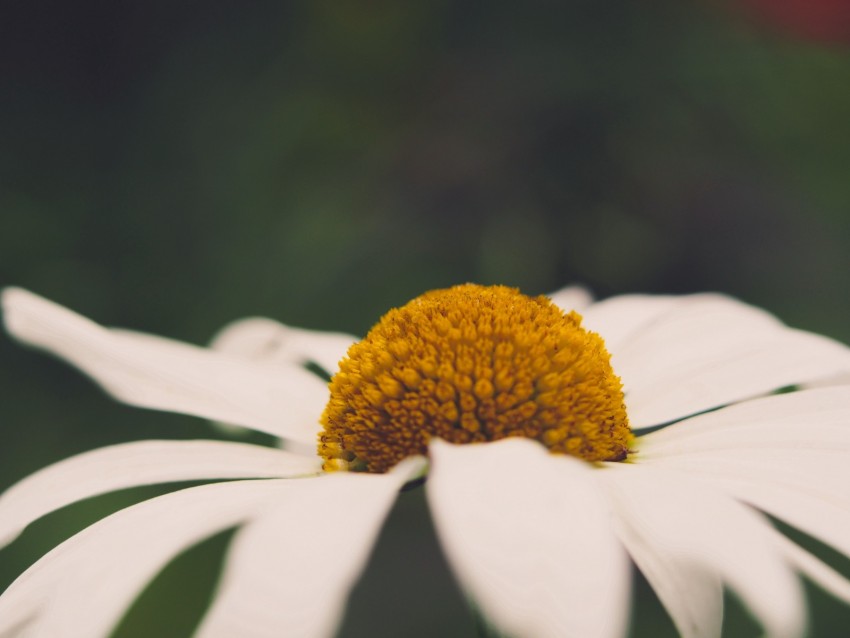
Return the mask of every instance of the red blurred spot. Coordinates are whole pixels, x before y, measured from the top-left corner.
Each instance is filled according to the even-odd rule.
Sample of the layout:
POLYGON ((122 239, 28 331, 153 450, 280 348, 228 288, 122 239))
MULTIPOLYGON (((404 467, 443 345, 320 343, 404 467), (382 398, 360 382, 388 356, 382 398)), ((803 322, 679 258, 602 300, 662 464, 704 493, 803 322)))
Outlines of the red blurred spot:
POLYGON ((748 11, 754 18, 779 28, 793 35, 818 42, 850 44, 850 0, 741 0, 748 11))

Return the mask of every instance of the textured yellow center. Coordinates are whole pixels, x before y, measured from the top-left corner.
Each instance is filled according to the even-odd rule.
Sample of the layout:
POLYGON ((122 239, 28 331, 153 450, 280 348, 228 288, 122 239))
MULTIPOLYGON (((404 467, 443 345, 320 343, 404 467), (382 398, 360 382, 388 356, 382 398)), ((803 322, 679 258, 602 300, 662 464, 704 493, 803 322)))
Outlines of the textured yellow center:
POLYGON ((351 347, 330 384, 331 398, 323 414, 319 448, 326 470, 387 471, 406 456, 425 453, 432 436, 456 443, 492 441, 512 436, 530 437, 546 445, 552 452, 569 454, 593 461, 625 459, 630 436, 620 379, 612 372, 609 355, 600 336, 581 328, 581 318, 575 311, 565 314, 546 297, 527 297, 515 289, 467 284, 443 290, 431 291, 384 315, 363 340, 351 347))

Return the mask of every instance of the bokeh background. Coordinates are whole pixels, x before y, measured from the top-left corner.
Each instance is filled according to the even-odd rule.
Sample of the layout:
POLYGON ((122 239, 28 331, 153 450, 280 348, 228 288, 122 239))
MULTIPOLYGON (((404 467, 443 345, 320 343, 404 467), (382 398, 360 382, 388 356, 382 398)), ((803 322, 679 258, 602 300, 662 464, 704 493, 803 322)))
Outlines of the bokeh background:
MULTIPOLYGON (((601 296, 636 291, 679 293, 718 289, 767 308, 792 324, 850 342, 850 13, 844 0, 655 0, 575 0, 537 3, 449 1, 414 2, 322 0, 291 2, 5 0, 0 13, 0 284, 25 286, 101 321, 204 344, 225 322, 247 315, 265 315, 296 325, 363 333, 384 311, 430 289, 468 281, 510 284, 537 295, 579 281, 601 296)), ((18 347, 0 338, 0 488, 53 461, 101 445, 138 439, 221 436, 198 419, 129 409, 107 400, 92 383, 62 364, 18 347)), ((341 636, 475 636, 474 623, 442 558, 419 490, 403 494, 351 603, 341 636)), ((179 558, 146 592, 115 634, 122 637, 187 636, 208 601, 229 535, 224 533, 179 558)), ((116 508, 164 491, 147 487, 98 498, 47 517, 0 554, 0 589, 59 540, 116 508)), ((672 624, 638 576, 632 636, 674 636, 672 624)), ((849 609, 810 589, 816 638, 846 636, 849 609)), ((730 597, 727 635, 753 636, 757 629, 730 597)), ((814 546, 848 574, 848 562, 814 546)), ((327 524, 347 528, 329 512, 327 524)))

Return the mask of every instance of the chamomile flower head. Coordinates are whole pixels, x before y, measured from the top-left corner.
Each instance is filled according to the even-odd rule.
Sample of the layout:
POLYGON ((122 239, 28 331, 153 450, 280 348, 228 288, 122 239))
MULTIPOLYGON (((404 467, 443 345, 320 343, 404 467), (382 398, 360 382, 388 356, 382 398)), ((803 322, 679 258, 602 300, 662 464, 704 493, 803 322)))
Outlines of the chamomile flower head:
POLYGON ((384 472, 409 455, 426 454, 431 438, 459 444, 519 437, 534 439, 552 451, 592 460, 624 460, 630 437, 620 379, 612 372, 610 357, 600 336, 581 328, 581 318, 575 311, 566 314, 546 297, 530 298, 513 289, 499 286, 487 287, 469 284, 425 294, 386 314, 361 342, 353 344, 330 383, 330 399, 323 415, 319 450, 326 470, 349 469, 384 472))
POLYGON ((266 319, 245 319, 226 328, 208 349, 101 326, 22 289, 3 291, 4 320, 11 335, 73 363, 119 400, 142 407, 182 412, 279 436, 283 449, 218 441, 143 441, 95 450, 60 462, 23 479, 0 496, 0 542, 9 543, 32 521, 69 503, 133 485, 208 479, 217 481, 173 492, 121 510, 66 540, 25 572, 0 597, 0 636, 106 636, 152 577, 180 551, 221 530, 239 525, 216 596, 196 634, 202 637, 332 637, 387 512, 402 485, 427 473, 425 489, 444 550, 462 587, 496 631, 521 638, 613 638, 626 634, 632 566, 637 566, 654 589, 683 637, 708 638, 720 636, 724 588, 733 590, 770 637, 802 637, 807 624, 800 574, 850 603, 850 582, 779 532, 765 512, 850 556, 850 387, 840 382, 850 371, 850 350, 839 342, 788 328, 763 311, 717 294, 665 297, 630 295, 593 303, 584 291, 568 288, 549 297, 527 297, 512 288, 465 285, 425 294, 386 314, 363 339, 291 328, 266 319), (330 385, 304 367, 310 361, 334 373, 330 385), (327 512, 346 522, 344 533, 327 523, 327 512), (788 385, 803 389, 776 395, 788 385))

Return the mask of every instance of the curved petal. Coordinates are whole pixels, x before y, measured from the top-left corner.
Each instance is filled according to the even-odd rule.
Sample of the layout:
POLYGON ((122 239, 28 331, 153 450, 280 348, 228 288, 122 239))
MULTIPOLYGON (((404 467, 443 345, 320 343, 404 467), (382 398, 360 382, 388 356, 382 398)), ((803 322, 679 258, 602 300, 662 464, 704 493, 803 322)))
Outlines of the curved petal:
POLYGON ((146 584, 166 563, 183 550, 211 535, 238 524, 251 517, 283 490, 297 489, 296 484, 319 479, 304 479, 294 481, 280 480, 228 482, 190 488, 155 498, 120 511, 87 528, 55 548, 22 574, 0 597, 0 634, 35 616, 28 629, 33 637, 93 638, 106 637, 130 604, 146 584))
POLYGON ((588 327, 599 331, 608 344, 614 369, 623 381, 630 422, 634 428, 653 426, 723 405, 768 393, 781 387, 809 382, 850 370, 850 348, 828 338, 786 327, 770 314, 732 299, 718 295, 704 294, 671 299, 663 298, 651 304, 646 301, 614 304, 612 299, 608 308, 619 306, 622 312, 636 310, 635 324, 640 326, 630 332, 625 329, 626 319, 613 324, 615 339, 609 339, 598 308, 605 303, 594 305, 586 314, 588 327))
POLYGON ((628 613, 628 597, 631 579, 628 561, 611 528, 610 515, 594 479, 594 470, 582 461, 563 456, 549 455, 540 444, 524 439, 511 439, 493 443, 455 446, 438 441, 431 444, 432 465, 426 489, 439 536, 459 580, 492 623, 504 633, 528 638, 611 637, 623 635, 628 613))
POLYGON ((311 458, 257 445, 202 440, 198 441, 144 441, 112 446, 80 454, 47 467, 18 482, 0 495, 0 547, 10 543, 30 523, 48 513, 74 502, 100 494, 130 487, 159 483, 205 479, 255 478, 301 476, 321 473, 321 461, 317 457, 311 458))
POLYGON ((850 450, 850 386, 837 386, 762 397, 694 417, 640 437, 637 442, 635 459, 641 462, 671 462, 680 457, 698 455, 708 457, 715 455, 722 460, 750 450, 750 462, 757 462, 759 458, 751 451, 757 447, 759 454, 772 450, 779 452, 827 451, 850 450))
POLYGON ((390 473, 379 475, 340 473, 305 482, 296 490, 288 490, 276 503, 239 532, 231 549, 220 589, 197 634, 201 638, 276 638, 282 635, 294 638, 316 638, 333 636, 342 618, 349 592, 362 571, 380 528, 401 486, 423 467, 424 458, 406 460, 390 473))
MULTIPOLYGON (((802 530, 850 556, 850 465, 847 461, 850 454, 850 387, 832 387, 761 398, 700 416, 640 438, 635 462, 676 472, 710 484, 714 488, 745 501, 802 530)), ((793 564, 837 596, 833 578, 822 577, 822 570, 804 568, 813 564, 811 560, 793 564)))
POLYGON ((346 354, 348 348, 356 342, 357 338, 349 334, 314 331, 288 326, 267 318, 254 317, 236 321, 224 327, 213 339, 211 347, 217 350, 256 361, 302 364, 314 362, 332 375, 337 369, 339 362, 346 354))
POLYGON ((617 352, 628 344, 630 340, 660 317, 666 314, 689 297, 637 294, 631 294, 612 297, 595 303, 586 308, 583 313, 583 326, 601 335, 604 339, 609 352, 617 352))
POLYGON ((251 362, 241 358, 153 336, 119 330, 106 329, 73 312, 25 290, 6 288, 2 295, 5 322, 10 333, 25 343, 45 349, 78 367, 119 400, 137 406, 184 413, 246 426, 298 441, 314 443, 320 414, 329 395, 325 384, 304 369, 251 362))
POLYGON ((850 372, 845 372, 829 377, 820 379, 800 385, 807 388, 827 387, 836 386, 843 386, 850 385, 850 372))
POLYGON ((580 286, 569 286, 554 292, 547 295, 553 303, 559 307, 565 312, 575 311, 581 313, 592 304, 593 298, 588 290, 580 286))
MULTIPOLYGON (((800 472, 795 476, 790 473, 756 467, 746 471, 730 465, 728 469, 718 472, 716 467, 707 470, 705 463, 696 463, 689 469, 663 464, 664 468, 689 476, 750 504, 801 530, 850 557, 850 538, 847 531, 850 527, 850 501, 846 493, 847 477, 846 462, 842 462, 843 482, 839 483, 822 482, 822 474, 817 473, 807 478, 800 472)), ((814 468, 821 462, 814 458, 804 466, 814 468)), ((833 470, 836 466, 832 464, 829 469, 833 470)))
POLYGON ((620 523, 632 534, 683 569, 716 576, 733 589, 765 629, 768 636, 778 638, 803 636, 806 624, 804 597, 799 581, 774 541, 774 530, 767 521, 745 506, 680 474, 650 467, 624 464, 610 464, 600 474, 602 483, 607 487, 620 523))
POLYGON ((850 580, 798 545, 777 532, 776 537, 777 543, 784 556, 792 566, 826 591, 844 602, 850 604, 850 580))
POLYGON ((824 460, 816 457, 798 465, 795 470, 785 471, 761 465, 748 469, 730 463, 724 470, 718 472, 718 466, 695 460, 688 468, 670 463, 660 464, 664 469, 709 484, 714 488, 752 505, 828 544, 850 557, 850 499, 847 494, 847 475, 846 460, 827 464, 824 460), (827 465, 827 472, 841 477, 841 481, 833 482, 824 478, 825 473, 817 469, 819 465, 827 465), (807 468, 814 470, 811 476, 804 475, 807 468))
POLYGON ((621 521, 617 521, 617 535, 669 614, 682 638, 720 638, 723 618, 723 589, 721 580, 715 573, 694 570, 691 566, 670 556, 663 548, 621 521))

